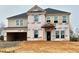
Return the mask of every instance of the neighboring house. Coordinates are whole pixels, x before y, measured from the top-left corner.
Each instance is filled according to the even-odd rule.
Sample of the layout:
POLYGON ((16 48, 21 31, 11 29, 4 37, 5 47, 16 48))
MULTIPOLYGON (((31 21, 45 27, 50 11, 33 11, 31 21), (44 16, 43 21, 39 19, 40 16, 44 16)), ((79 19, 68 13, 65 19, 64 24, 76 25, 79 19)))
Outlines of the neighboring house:
POLYGON ((10 17, 6 18, 8 19, 8 26, 9 27, 5 28, 4 39, 6 41, 16 41, 20 40, 33 41, 43 40, 46 41, 63 41, 70 40, 70 13, 68 12, 58 10, 50 8, 43 9, 36 5, 35 6, 31 8, 31 9, 26 12, 22 14, 17 15, 10 17))

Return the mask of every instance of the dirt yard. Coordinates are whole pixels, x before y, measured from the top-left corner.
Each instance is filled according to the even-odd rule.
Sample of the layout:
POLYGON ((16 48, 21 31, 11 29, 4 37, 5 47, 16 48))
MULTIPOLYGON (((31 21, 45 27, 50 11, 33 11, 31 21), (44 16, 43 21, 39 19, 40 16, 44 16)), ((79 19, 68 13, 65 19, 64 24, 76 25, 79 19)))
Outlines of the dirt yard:
POLYGON ((23 42, 17 47, 20 47, 16 50, 14 51, 18 53, 18 52, 22 53, 31 52, 32 53, 33 52, 38 53, 36 52, 40 53, 44 53, 42 52, 47 53, 65 53, 70 52, 68 53, 73 53, 77 52, 78 54, 79 50, 79 42, 48 42, 44 41, 46 42, 42 41, 35 41, 33 42, 23 42))
POLYGON ((9 53, 44 53, 42 52, 47 53, 78 53, 79 51, 79 42, 60 42, 54 41, 56 42, 52 41, 54 42, 48 41, 50 42, 44 41, 34 41, 30 42, 25 41, 21 42, 20 41, 19 45, 16 45, 16 47, 6 48, 0 49, 0 52, 2 52, 6 53, 4 52, 9 53))

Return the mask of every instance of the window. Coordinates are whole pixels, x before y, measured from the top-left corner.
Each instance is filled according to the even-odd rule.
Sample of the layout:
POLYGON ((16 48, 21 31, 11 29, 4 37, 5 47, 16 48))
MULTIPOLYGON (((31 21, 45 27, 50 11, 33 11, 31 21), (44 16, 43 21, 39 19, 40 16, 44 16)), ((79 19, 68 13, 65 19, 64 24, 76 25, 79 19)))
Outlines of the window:
POLYGON ((61 31, 57 31, 55 32, 56 38, 65 38, 65 31, 63 30, 61 31), (59 36, 59 34, 60 34, 60 35, 59 36))
POLYGON ((50 20, 47 20, 48 23, 50 23, 50 20))
POLYGON ((23 20, 20 20, 20 25, 23 25, 23 20))
POLYGON ((34 30, 34 38, 38 38, 38 30, 34 30))
POLYGON ((16 20, 16 25, 19 26, 19 20, 16 20))
POLYGON ((18 26, 22 26, 23 24, 23 20, 16 20, 16 25, 18 26))
POLYGON ((61 31, 61 38, 64 38, 65 37, 64 32, 65 31, 61 31))
POLYGON ((34 15, 34 18, 35 22, 38 22, 39 16, 38 15, 34 15))
POLYGON ((61 22, 66 23, 67 19, 67 16, 63 16, 63 21, 61 22))
POLYGON ((50 23, 50 16, 47 16, 47 23, 50 23))
POLYGON ((56 38, 59 38, 59 31, 56 31, 55 35, 56 33, 56 38))
POLYGON ((58 23, 58 16, 54 16, 54 23, 58 23))
POLYGON ((50 16, 47 16, 47 20, 50 20, 50 16))

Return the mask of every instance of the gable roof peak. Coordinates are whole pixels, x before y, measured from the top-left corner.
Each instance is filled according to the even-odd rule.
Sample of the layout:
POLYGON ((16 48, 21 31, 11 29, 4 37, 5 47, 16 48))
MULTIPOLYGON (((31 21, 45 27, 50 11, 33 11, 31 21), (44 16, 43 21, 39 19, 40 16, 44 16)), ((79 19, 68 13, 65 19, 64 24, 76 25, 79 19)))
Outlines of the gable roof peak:
POLYGON ((43 9, 37 5, 34 5, 30 10, 29 8, 28 12, 33 11, 44 11, 44 9, 43 9))
POLYGON ((40 7, 38 5, 34 5, 33 7, 40 7))

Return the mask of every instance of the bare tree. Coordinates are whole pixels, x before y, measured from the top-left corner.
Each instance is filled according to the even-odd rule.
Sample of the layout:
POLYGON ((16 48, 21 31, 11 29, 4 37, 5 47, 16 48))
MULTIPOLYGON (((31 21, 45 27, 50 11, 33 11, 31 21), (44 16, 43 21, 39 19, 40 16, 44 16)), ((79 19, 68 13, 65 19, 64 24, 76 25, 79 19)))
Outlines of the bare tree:
POLYGON ((5 23, 4 22, 0 22, 0 28, 4 28, 5 27, 5 23))
POLYGON ((1 35, 3 31, 5 26, 4 22, 0 22, 0 35, 1 35))
POLYGON ((5 23, 4 22, 0 22, 0 40, 1 40, 5 39, 3 37, 4 31, 5 23))
POLYGON ((79 28, 76 28, 75 32, 75 36, 78 37, 79 37, 79 28))
POLYGON ((72 37, 74 33, 73 30, 70 29, 70 37, 72 37))

